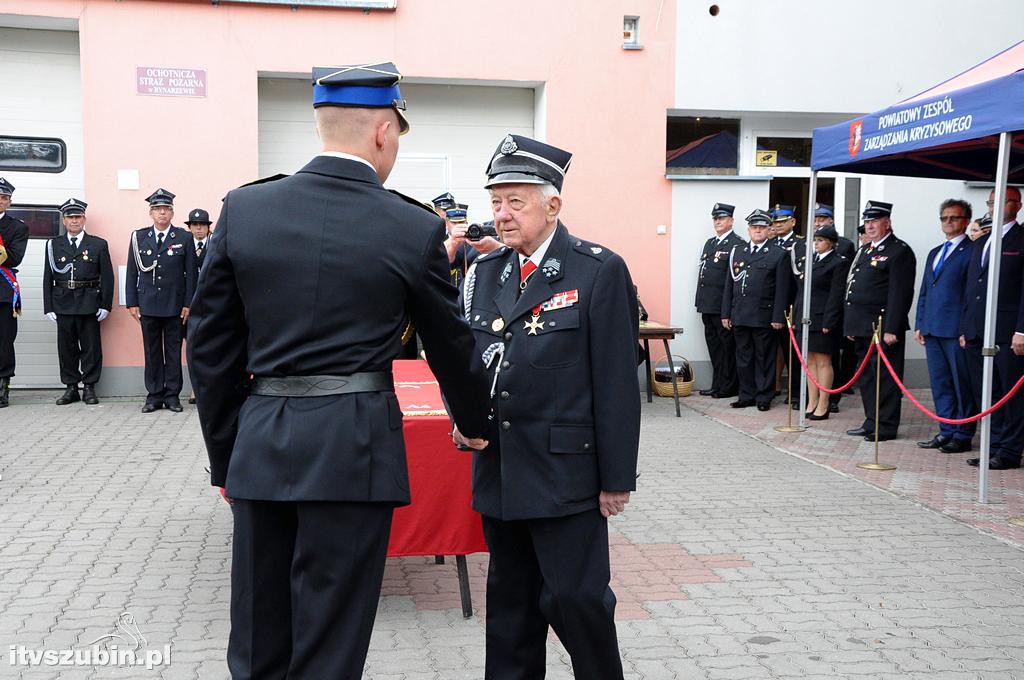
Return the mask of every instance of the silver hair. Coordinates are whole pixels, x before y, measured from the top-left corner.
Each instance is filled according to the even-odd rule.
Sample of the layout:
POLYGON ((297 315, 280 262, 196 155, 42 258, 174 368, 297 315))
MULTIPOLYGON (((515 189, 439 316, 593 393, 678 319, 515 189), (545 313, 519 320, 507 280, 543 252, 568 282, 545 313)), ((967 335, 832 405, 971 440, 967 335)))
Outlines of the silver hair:
POLYGON ((558 196, 560 196, 560 192, 553 184, 549 183, 544 183, 539 185, 538 186, 541 194, 545 200, 558 196))

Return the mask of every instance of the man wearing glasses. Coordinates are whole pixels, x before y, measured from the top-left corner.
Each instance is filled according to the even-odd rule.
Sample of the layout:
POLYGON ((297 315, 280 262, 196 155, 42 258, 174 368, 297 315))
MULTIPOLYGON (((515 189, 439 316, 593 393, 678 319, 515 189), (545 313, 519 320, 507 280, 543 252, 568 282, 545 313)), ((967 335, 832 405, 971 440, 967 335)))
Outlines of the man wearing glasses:
MULTIPOLYGON (((926 261, 918 299, 914 337, 925 348, 931 388, 937 414, 945 418, 962 419, 975 413, 974 399, 971 393, 966 354, 958 341, 963 290, 967 284, 968 267, 974 242, 967 237, 966 229, 972 215, 971 204, 959 199, 948 199, 940 205, 940 222, 945 241, 930 251, 926 261)), ((939 433, 927 441, 917 442, 920 448, 937 449, 944 453, 962 453, 970 450, 975 430, 974 424, 952 425, 941 423, 939 433)))
MULTIPOLYGON (((1024 229, 1015 219, 1021 207, 1021 193, 1017 187, 1008 187, 1001 221, 1003 230, 994 344, 999 348, 995 356, 992 386, 993 401, 1002 397, 1024 373, 1024 311, 1022 291, 1024 287, 1024 229)), ((975 400, 979 405, 982 401, 982 347, 984 336, 989 268, 992 257, 991 235, 987 234, 976 241, 972 253, 963 296, 960 344, 966 351, 971 385, 975 400)), ((1024 446, 1024 394, 1019 393, 992 414, 990 470, 1002 470, 1020 467, 1022 450, 1024 446)), ((994 207, 994 191, 986 202, 993 217, 997 219, 999 212, 994 207)), ((979 459, 974 457, 966 462, 971 465, 978 465, 979 459)))

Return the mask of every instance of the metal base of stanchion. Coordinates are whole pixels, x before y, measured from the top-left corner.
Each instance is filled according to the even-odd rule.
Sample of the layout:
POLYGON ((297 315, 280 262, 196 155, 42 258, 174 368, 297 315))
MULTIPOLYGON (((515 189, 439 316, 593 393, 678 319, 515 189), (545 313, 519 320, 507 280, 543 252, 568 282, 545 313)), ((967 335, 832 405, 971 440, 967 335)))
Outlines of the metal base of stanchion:
POLYGON ((1024 516, 1019 517, 1013 517, 1009 518, 1008 522, 1013 526, 1021 528, 1024 528, 1024 516))
POLYGON ((773 427, 775 431, 783 433, 797 433, 806 431, 807 428, 799 426, 789 425, 782 425, 773 427))
POLYGON ((897 470, 896 466, 886 464, 878 463, 861 463, 856 466, 857 468, 869 470, 880 471, 888 471, 897 470))

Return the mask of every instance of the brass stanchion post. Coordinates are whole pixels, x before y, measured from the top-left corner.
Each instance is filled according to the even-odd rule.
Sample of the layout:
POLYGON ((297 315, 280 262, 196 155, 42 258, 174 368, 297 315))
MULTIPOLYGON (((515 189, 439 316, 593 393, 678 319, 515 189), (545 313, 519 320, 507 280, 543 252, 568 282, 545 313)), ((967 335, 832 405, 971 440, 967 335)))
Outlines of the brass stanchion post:
POLYGON ((874 434, 875 438, 874 445, 875 455, 873 463, 862 463, 857 465, 858 468, 877 471, 889 471, 897 469, 896 466, 880 463, 879 458, 879 437, 880 395, 881 369, 882 362, 881 358, 882 322, 882 317, 880 316, 874 330, 873 341, 876 351, 876 389, 874 429, 874 434))
MULTIPOLYGON (((792 400, 792 389, 793 351, 791 345, 788 350, 787 400, 786 398, 787 425, 774 426, 775 431, 785 433, 793 433, 804 432, 807 428, 797 425, 793 425, 792 415, 793 411, 791 402, 792 400)), ((786 312, 786 323, 788 329, 792 329, 792 307, 786 312)))

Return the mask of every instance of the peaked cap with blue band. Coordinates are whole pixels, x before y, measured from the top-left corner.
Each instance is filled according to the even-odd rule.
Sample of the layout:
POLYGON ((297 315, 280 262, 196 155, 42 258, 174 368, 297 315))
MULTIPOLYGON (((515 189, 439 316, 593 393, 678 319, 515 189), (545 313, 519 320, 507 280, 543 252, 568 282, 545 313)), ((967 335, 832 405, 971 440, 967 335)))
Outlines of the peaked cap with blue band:
POLYGON ((404 115, 406 104, 402 97, 398 83, 403 77, 392 62, 381 63, 332 67, 314 67, 312 71, 313 97, 314 108, 325 106, 373 108, 394 108, 400 123, 400 135, 409 131, 409 124, 404 115))
POLYGON ((774 221, 783 221, 795 217, 795 206, 788 205, 776 204, 774 208, 770 212, 771 215, 774 221))
POLYGON ((468 212, 468 204, 456 204, 452 207, 445 210, 447 219, 453 221, 466 220, 468 212))
POLYGON ((70 198, 62 204, 59 209, 63 216, 84 215, 88 204, 75 198, 70 198))
POLYGON ((814 215, 817 217, 819 216, 824 217, 834 218, 834 210, 833 206, 825 204, 817 203, 814 215))
POLYGON ((571 153, 523 136, 508 134, 502 141, 491 160, 486 171, 488 178, 485 189, 496 185, 514 183, 541 184, 551 183, 560 192, 572 157, 571 153))

